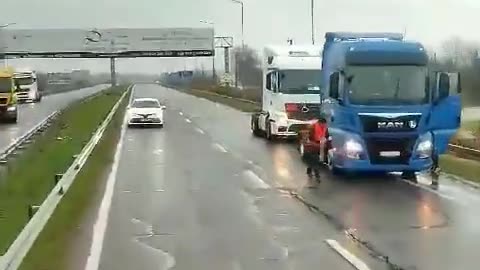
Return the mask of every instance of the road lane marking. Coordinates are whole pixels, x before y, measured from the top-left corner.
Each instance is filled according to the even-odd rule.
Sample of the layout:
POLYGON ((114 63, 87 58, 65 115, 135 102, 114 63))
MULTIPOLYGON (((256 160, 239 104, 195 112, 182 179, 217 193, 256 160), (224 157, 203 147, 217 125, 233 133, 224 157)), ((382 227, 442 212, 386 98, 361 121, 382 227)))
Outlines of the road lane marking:
POLYGON ((417 183, 404 179, 402 179, 402 181, 408 184, 419 188, 425 191, 430 192, 437 195, 438 196, 445 199, 458 203, 464 206, 467 206, 468 204, 467 202, 459 200, 451 196, 444 194, 443 193, 436 190, 431 189, 424 185, 417 183))
POLYGON ((202 129, 198 128, 196 128, 196 131, 201 134, 205 134, 205 133, 202 129))
MULTIPOLYGON (((121 133, 114 156, 112 167, 107 182, 104 195, 99 208, 97 218, 93 228, 93 236, 89 254, 84 270, 98 270, 100 262, 103 246, 104 238, 108 223, 109 214, 114 193, 115 184, 117 179, 116 175, 119 167, 119 163, 122 151, 126 128, 127 118, 125 114, 122 126, 121 133)), ((131 94, 133 97, 133 92, 131 94)))
POLYGON ((248 182, 249 186, 249 188, 258 189, 269 189, 272 187, 265 182, 265 181, 252 171, 251 170, 247 170, 243 173, 245 177, 245 178, 248 182))
POLYGON ((192 121, 190 119, 186 118, 185 120, 187 123, 191 123, 192 121))
POLYGON ((370 268, 362 261, 357 257, 341 246, 337 241, 329 239, 326 240, 326 242, 331 248, 339 254, 346 260, 354 267, 359 270, 370 270, 370 268))
POLYGON ((217 143, 214 143, 213 146, 215 149, 221 152, 226 153, 228 152, 226 148, 223 146, 217 143))
POLYGON ((182 116, 183 116, 183 112, 179 112, 179 115, 182 116))

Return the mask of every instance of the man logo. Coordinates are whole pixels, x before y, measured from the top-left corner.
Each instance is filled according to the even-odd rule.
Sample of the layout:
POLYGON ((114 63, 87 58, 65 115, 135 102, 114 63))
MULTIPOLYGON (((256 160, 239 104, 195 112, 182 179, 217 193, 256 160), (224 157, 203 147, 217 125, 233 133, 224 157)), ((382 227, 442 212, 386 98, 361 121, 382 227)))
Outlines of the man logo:
POLYGON ((377 125, 378 129, 400 129, 404 127, 403 122, 390 121, 386 122, 382 121, 383 122, 378 122, 377 125))
POLYGON ((408 123, 410 128, 413 129, 415 129, 417 126, 417 122, 414 120, 410 120, 408 123))

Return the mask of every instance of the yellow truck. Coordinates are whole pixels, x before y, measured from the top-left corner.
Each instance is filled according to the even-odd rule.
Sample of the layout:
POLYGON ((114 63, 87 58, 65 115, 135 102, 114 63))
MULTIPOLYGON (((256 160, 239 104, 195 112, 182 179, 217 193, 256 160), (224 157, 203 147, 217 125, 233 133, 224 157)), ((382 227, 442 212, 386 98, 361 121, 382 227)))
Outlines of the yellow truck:
POLYGON ((15 88, 14 77, 14 70, 11 68, 0 69, 0 119, 2 122, 5 121, 12 123, 16 123, 18 115, 17 100, 15 88))

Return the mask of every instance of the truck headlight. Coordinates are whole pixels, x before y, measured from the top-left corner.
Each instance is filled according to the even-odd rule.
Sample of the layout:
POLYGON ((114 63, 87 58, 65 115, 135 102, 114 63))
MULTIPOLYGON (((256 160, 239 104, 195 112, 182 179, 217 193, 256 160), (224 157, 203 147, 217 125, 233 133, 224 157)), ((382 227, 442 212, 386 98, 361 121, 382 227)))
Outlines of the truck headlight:
POLYGON ((416 150, 418 158, 423 159, 432 157, 433 147, 432 137, 431 133, 426 133, 420 137, 416 150))
POLYGON ((8 112, 13 112, 17 110, 17 107, 15 106, 9 106, 7 109, 8 112))
POLYGON ((288 124, 288 118, 287 113, 283 112, 276 112, 276 122, 278 126, 287 126, 288 124))
POLYGON ((354 159, 360 159, 360 156, 363 151, 363 146, 357 141, 350 139, 345 142, 344 148, 347 158, 354 159))

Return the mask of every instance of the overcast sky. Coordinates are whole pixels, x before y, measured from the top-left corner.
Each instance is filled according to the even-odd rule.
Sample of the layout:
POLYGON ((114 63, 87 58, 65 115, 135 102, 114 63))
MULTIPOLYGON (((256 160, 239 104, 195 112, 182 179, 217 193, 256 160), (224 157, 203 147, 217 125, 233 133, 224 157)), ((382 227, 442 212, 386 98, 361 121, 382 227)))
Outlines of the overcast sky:
MULTIPOLYGON (((16 22, 12 28, 55 28, 152 27, 205 27, 198 21, 207 20, 215 22, 215 31, 217 35, 233 36, 236 44, 241 44, 240 6, 229 0, 49 0, 0 0, 2 4, 0 12, 0 24, 16 22)), ((320 44, 326 31, 386 31, 403 32, 406 28, 407 38, 422 41, 428 48, 438 48, 442 41, 454 36, 469 40, 480 41, 480 0, 315 0, 316 41, 320 44)), ((310 42, 310 0, 244 0, 245 12, 245 43, 259 49, 265 44, 286 43, 287 38, 293 38, 297 44, 310 42)), ((203 64, 206 69, 211 67, 211 60, 179 59, 139 59, 135 60, 119 60, 118 67, 120 72, 132 70, 153 73, 159 73, 165 70, 199 67, 203 64)), ((89 68, 95 71, 108 70, 108 61, 86 60, 54 60, 34 60, 10 61, 16 65, 31 66, 42 69, 59 70, 73 68, 89 68)), ((223 57, 219 52, 216 58, 217 67, 222 66, 223 57)))

